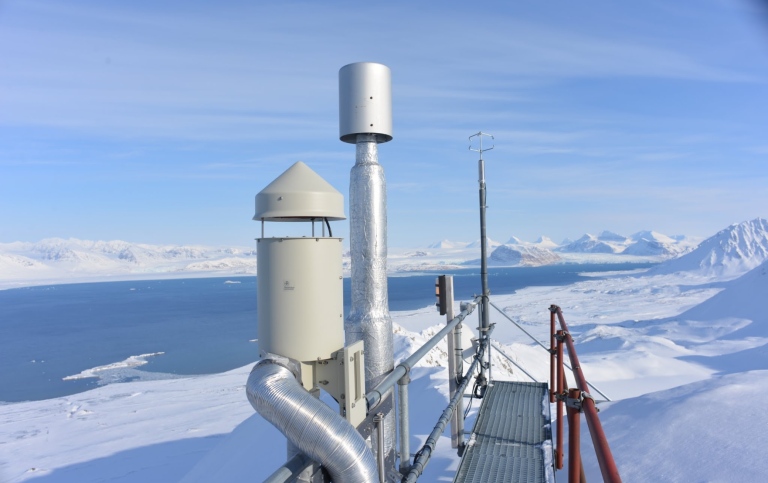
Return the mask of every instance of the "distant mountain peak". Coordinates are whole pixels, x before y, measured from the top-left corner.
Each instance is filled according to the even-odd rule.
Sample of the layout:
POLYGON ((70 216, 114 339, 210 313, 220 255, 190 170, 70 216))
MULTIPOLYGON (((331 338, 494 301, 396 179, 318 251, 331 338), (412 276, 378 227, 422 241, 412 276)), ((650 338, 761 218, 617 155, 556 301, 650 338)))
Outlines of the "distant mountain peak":
POLYGON ((540 246, 540 247, 550 249, 558 247, 558 244, 553 241, 553 240, 546 236, 539 236, 541 237, 537 238, 534 244, 540 246))
POLYGON ((628 238, 622 235, 609 231, 605 230, 598 235, 597 238, 602 241, 622 243, 626 242, 628 238))
POLYGON ((702 242, 696 249, 676 259, 666 262, 658 267, 655 271, 661 273, 668 273, 694 270, 698 271, 711 272, 721 275, 738 275, 756 267, 768 259, 768 221, 762 218, 756 219, 733 224, 702 242))
POLYGON ((438 249, 453 249, 464 248, 468 246, 469 242, 453 241, 445 239, 438 242, 433 243, 427 246, 427 248, 438 249))

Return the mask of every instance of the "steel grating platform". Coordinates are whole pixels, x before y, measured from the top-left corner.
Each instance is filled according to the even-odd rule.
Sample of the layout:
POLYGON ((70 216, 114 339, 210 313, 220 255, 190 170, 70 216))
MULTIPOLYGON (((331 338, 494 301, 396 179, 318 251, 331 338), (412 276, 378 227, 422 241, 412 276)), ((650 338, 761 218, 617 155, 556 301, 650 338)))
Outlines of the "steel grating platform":
POLYGON ((453 483, 547 482, 555 480, 551 463, 552 451, 548 388, 544 383, 495 381, 488 388, 482 402, 475 424, 453 483))

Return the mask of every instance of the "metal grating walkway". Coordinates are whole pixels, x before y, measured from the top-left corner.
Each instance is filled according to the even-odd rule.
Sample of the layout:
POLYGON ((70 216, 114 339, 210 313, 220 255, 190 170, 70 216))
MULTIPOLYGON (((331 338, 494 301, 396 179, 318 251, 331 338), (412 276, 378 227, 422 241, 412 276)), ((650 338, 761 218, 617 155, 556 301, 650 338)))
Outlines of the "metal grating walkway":
POLYGON ((548 391, 547 384, 543 383, 494 381, 488 388, 480 408, 479 413, 453 483, 545 482, 554 480, 551 458, 552 451, 548 391))

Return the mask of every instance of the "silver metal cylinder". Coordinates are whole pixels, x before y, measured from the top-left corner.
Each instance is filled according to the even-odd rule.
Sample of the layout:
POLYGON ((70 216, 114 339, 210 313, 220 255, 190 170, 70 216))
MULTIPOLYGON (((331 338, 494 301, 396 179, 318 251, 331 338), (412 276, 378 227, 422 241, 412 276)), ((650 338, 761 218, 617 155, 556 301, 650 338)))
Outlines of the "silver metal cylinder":
POLYGON ((390 68, 382 64, 369 62, 359 62, 343 66, 339 72, 339 117, 340 139, 345 142, 356 144, 358 134, 374 134, 377 142, 382 143, 392 140, 392 108, 391 73, 390 68))
POLYGON ((398 418, 400 437, 400 462, 399 469, 401 474, 406 474, 410 469, 410 451, 409 440, 410 436, 409 421, 409 406, 408 385, 410 382, 410 378, 407 373, 398 383, 398 403, 399 413, 398 418))
MULTIPOLYGON (((380 448, 384 446, 384 440, 382 428, 384 414, 380 412, 375 415, 373 421, 377 428, 377 446, 380 448)), ((386 483, 386 471, 385 460, 383 452, 378 452, 376 457, 379 476, 379 483, 386 483)))
MULTIPOLYGON (((366 392, 375 387, 394 368, 392 322, 388 308, 387 275, 387 244, 386 183, 383 168, 378 162, 376 135, 357 135, 356 162, 351 171, 350 180, 350 208, 351 296, 351 309, 344 326, 347 345, 363 339, 365 347, 366 392)), ((384 420, 385 453, 388 461, 394 462, 395 423, 393 410, 386 410, 384 420)), ((393 393, 384 396, 391 400, 393 393)))

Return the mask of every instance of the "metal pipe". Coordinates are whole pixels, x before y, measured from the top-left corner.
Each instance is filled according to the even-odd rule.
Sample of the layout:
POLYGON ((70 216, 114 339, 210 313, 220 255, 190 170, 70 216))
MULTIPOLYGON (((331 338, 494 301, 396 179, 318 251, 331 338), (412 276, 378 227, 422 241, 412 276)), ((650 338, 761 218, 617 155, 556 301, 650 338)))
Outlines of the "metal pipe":
MULTIPOLYGON (((456 346, 456 332, 459 324, 449 331, 446 340, 447 344, 448 366, 449 400, 453 398, 457 390, 458 383, 461 373, 457 373, 456 346)), ((449 275, 443 275, 444 281, 444 291, 446 321, 449 322, 454 318, 454 310, 453 277, 449 275)), ((452 416, 450 425, 451 429, 451 442, 452 448, 457 449, 463 440, 463 436, 458 431, 458 411, 455 411, 452 416)))
MULTIPOLYGON (((377 442, 378 448, 384 448, 384 432, 382 426, 384 418, 384 413, 379 412, 374 416, 373 421, 377 429, 377 442)), ((379 483, 386 483, 385 455, 383 451, 378 451, 376 456, 378 471, 379 483)))
MULTIPOLYGON (((305 466, 303 470, 295 474, 294 479, 292 483, 313 483, 313 475, 319 470, 320 466, 317 462, 311 461, 311 464, 305 466)), ((300 449, 289 440, 287 442, 287 458, 290 462, 295 456, 303 454, 300 449)), ((316 394, 311 393, 315 398, 319 397, 319 389, 316 394)))
POLYGON ((407 374, 398 381, 398 405, 399 411, 398 418, 400 438, 400 462, 399 469, 401 474, 407 473, 410 468, 410 452, 409 439, 410 435, 409 424, 409 407, 408 386, 410 382, 410 376, 407 374))
MULTIPOLYGON (((622 481, 617 468, 600 421, 594 401, 591 397, 585 397, 582 403, 582 410, 584 413, 596 453, 604 482, 617 483, 622 481)), ((561 309, 557 307, 556 311, 562 330, 567 347, 578 389, 582 392, 588 392, 588 385, 581 369, 578 357, 571 337, 561 309)))
POLYGON ((475 356, 474 360, 459 386, 458 391, 447 407, 443 412, 433 430, 428 437, 424 445, 419 451, 416 456, 409 472, 402 480, 403 483, 412 483, 416 481, 423 472, 430 458, 440 436, 444 431, 454 410, 462 398, 472 374, 475 370, 482 356, 482 352, 475 356))
POLYGON ((377 481, 377 467, 375 459, 365 441, 353 426, 323 402, 315 398, 301 386, 293 372, 276 360, 266 359, 256 364, 250 373, 246 386, 247 399, 258 413, 283 433, 286 437, 290 441, 311 459, 320 463, 327 469, 335 483, 373 483, 377 481))
MULTIPOLYGON (((462 323, 460 323, 455 326, 454 332, 455 344, 454 342, 455 373, 454 377, 457 383, 461 378, 464 372, 463 367, 464 362, 463 357, 462 332, 462 323)), ((464 412, 463 407, 464 403, 463 398, 460 398, 455 412, 454 419, 456 423, 456 432, 458 436, 459 443, 458 448, 459 456, 463 453, 465 443, 464 442, 464 412)))
MULTIPOLYGON (((481 315, 480 332, 483 338, 489 338, 487 332, 490 326, 490 319, 489 298, 490 292, 488 284, 487 249, 487 233, 486 224, 487 194, 485 178, 485 165, 482 152, 493 149, 493 146, 484 150, 482 144, 483 136, 490 136, 493 140, 493 136, 479 131, 477 134, 470 136, 470 149, 479 153, 478 169, 480 221, 481 267, 482 309, 480 313, 481 315), (479 145, 479 149, 473 150, 471 144, 472 137, 478 137, 479 145)), ((492 363, 491 348, 489 344, 487 349, 488 371, 488 380, 491 381, 492 363)), ((481 375, 485 369, 481 364, 481 375)))
POLYGON ((557 331, 556 337, 557 339, 557 393, 556 397, 557 401, 557 437, 555 458, 556 460, 556 468, 559 470, 563 468, 563 403, 564 384, 563 355, 562 331, 557 331))
MULTIPOLYGON (((567 408, 568 428, 569 432, 568 483, 580 483, 581 479, 580 433, 580 411, 575 407, 569 404, 567 408)), ((572 401, 578 401, 582 392, 574 388, 568 390, 568 398, 572 401)))
MULTIPOLYGON (((345 336, 347 346, 362 339, 365 347, 365 385, 367 392, 377 386, 387 374, 391 372, 394 364, 393 335, 392 323, 388 308, 387 275, 387 243, 386 184, 383 167, 378 163, 377 138, 375 134, 358 134, 356 138, 356 161, 350 172, 349 208, 350 212, 351 294, 351 309, 345 323, 345 336)), ((386 409, 384 419, 385 445, 384 449, 394 465, 395 426, 394 412, 386 409)), ((381 395, 386 398, 393 397, 390 392, 381 395)))
POLYGON ((285 464, 273 472, 270 476, 265 479, 263 483, 286 483, 295 479, 297 475, 301 474, 305 470, 313 465, 314 462, 303 454, 298 454, 288 460, 285 464))
POLYGON ((380 383, 366 394, 366 398, 369 412, 376 408, 381 402, 384 394, 394 386, 400 378, 409 373, 411 368, 429 352, 439 342, 445 337, 447 333, 474 311, 474 309, 480 301, 479 295, 470 303, 466 304, 465 309, 443 328, 410 356, 402 362, 383 378, 380 383))
POLYGON ((555 358, 556 351, 555 342, 555 334, 556 330, 555 319, 555 312, 551 310, 550 315, 550 350, 549 348, 550 356, 550 403, 555 403, 555 370, 556 372, 555 363, 556 363, 555 358))

